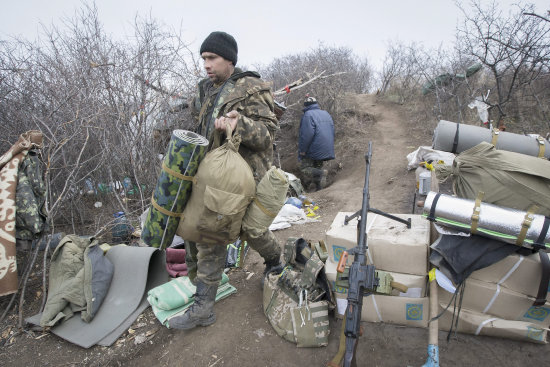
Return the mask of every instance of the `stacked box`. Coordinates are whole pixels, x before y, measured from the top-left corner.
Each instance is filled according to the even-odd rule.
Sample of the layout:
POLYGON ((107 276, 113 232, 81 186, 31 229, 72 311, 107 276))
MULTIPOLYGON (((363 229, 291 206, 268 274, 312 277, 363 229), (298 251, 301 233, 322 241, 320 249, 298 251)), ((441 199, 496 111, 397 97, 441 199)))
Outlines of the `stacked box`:
MULTIPOLYGON (((458 315, 459 319, 456 331, 462 333, 506 338, 516 340, 543 344, 547 344, 547 330, 537 325, 530 322, 522 321, 507 320, 462 308, 458 315)), ((446 331, 450 330, 452 321, 453 308, 449 307, 438 320, 439 330, 446 331)), ((447 305, 440 302, 439 312, 443 311, 447 305)))
MULTIPOLYGON (((372 295, 364 297, 361 318, 362 321, 374 322, 383 322, 416 327, 427 327, 429 316, 429 298, 425 297, 426 291, 426 276, 390 272, 394 280, 408 287, 408 293, 402 293, 394 289, 392 295, 372 295)), ((347 288, 341 287, 335 287, 336 275, 336 263, 329 259, 325 264, 325 270, 329 283, 333 286, 337 304, 337 312, 339 316, 343 315, 347 306, 347 288)))
MULTIPOLYGON (((463 297, 461 307, 472 311, 493 316, 507 320, 523 321, 538 325, 544 328, 550 327, 550 302, 540 307, 533 306, 534 298, 508 289, 500 285, 468 278, 465 283, 465 288, 463 297)), ((448 292, 442 288, 439 288, 439 302, 446 305, 451 301, 452 293, 448 292)))
MULTIPOLYGON (((430 223, 420 215, 413 215, 393 214, 396 216, 405 219, 411 218, 411 229, 404 224, 377 214, 368 213, 366 222, 367 236, 367 263, 372 264, 378 269, 393 272, 420 275, 426 275, 428 267, 428 246, 430 235, 430 223)), ((346 226, 344 223, 345 217, 354 214, 350 212, 339 212, 326 234, 326 242, 329 259, 337 263, 343 251, 352 249, 357 246, 358 235, 357 226, 357 218, 353 219, 346 226)), ((353 256, 349 256, 347 263, 348 267, 353 261, 353 256)))
MULTIPOLYGON (((512 291, 524 294, 531 297, 536 297, 537 295, 542 273, 542 266, 540 260, 539 254, 533 254, 529 256, 522 256, 517 254, 513 254, 488 267, 476 271, 471 274, 469 278, 501 285, 512 291)), ((550 291, 546 299, 550 302, 550 291)))

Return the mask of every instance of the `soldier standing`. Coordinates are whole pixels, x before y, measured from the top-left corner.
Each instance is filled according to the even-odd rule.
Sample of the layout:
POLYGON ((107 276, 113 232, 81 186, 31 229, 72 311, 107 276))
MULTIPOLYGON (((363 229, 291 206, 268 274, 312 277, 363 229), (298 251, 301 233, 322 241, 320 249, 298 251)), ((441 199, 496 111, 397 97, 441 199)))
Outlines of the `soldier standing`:
POLYGON ((335 159, 334 148, 334 123, 332 118, 328 112, 320 109, 318 102, 314 97, 307 96, 304 102, 304 113, 300 122, 299 139, 299 153, 300 169, 303 175, 304 186, 307 187, 310 191, 323 189, 326 185, 327 171, 322 169, 324 161, 335 159))
MULTIPOLYGON (((244 72, 236 67, 238 50, 236 41, 232 36, 224 32, 212 32, 201 45, 200 52, 208 77, 199 82, 197 95, 194 100, 192 107, 198 120, 197 132, 210 141, 209 151, 212 147, 214 129, 225 132, 225 125, 229 123, 233 132, 240 134, 242 139, 238 151, 251 168, 257 185, 272 164, 275 133, 279 129, 277 119, 274 113, 274 103, 270 86, 261 80, 258 73, 250 71, 244 72)), ((226 257, 226 244, 209 245, 186 241, 186 260, 190 278, 196 286, 195 301, 186 313, 171 320, 168 327, 187 330, 199 326, 206 326, 216 322, 213 307, 218 286, 221 279, 226 257)), ((261 255, 265 262, 264 276, 269 272, 282 272, 282 266, 280 261, 281 249, 273 233, 268 229, 262 236, 255 238, 243 234, 249 245, 261 255)))

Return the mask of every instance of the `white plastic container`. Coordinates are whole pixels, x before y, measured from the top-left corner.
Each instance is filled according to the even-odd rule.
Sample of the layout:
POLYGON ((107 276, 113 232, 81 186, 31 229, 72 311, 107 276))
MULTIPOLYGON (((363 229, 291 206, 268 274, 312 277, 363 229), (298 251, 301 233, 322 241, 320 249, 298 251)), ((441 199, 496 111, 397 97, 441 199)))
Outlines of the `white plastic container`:
POLYGON ((419 183, 418 190, 419 194, 423 195, 427 195, 430 191, 431 183, 431 173, 429 170, 428 172, 424 172, 420 173, 419 178, 419 183))

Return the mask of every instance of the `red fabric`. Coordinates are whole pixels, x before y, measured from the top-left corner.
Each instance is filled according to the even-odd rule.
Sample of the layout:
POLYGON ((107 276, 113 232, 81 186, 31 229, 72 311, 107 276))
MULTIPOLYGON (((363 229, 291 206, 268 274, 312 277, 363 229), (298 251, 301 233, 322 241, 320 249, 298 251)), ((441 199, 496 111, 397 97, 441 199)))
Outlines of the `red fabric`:
POLYGON ((185 264, 185 259, 186 253, 185 249, 181 249, 167 248, 166 251, 166 267, 167 271, 171 277, 175 277, 184 276, 188 275, 187 264, 185 264))

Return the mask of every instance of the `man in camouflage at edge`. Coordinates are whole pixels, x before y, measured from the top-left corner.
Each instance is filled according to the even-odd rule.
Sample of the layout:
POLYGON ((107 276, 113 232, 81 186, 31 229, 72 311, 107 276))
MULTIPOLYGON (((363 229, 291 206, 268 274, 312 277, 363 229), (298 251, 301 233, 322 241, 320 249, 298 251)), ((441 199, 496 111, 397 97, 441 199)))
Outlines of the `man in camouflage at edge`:
MULTIPOLYGON (((250 71, 244 72, 236 67, 238 47, 235 38, 224 32, 212 32, 201 45, 200 52, 208 78, 199 81, 198 90, 192 108, 198 115, 198 123, 197 132, 208 139, 210 143, 209 150, 213 149, 214 130, 225 132, 226 123, 230 124, 233 132, 241 135, 242 139, 238 151, 250 166, 257 184, 272 165, 274 135, 279 127, 274 111, 274 103, 270 86, 261 80, 258 73, 250 71)), ((225 263, 227 249, 225 244, 209 245, 186 241, 187 254, 186 259, 190 278, 196 286, 195 302, 184 315, 173 318, 168 327, 187 330, 198 326, 206 326, 215 322, 215 315, 213 309, 216 293, 222 274, 225 263)), ((260 238, 249 238, 246 233, 242 233, 242 238, 263 257, 266 266, 264 275, 270 272, 283 270, 280 261, 281 249, 273 233, 268 229, 260 238)))

